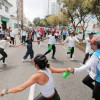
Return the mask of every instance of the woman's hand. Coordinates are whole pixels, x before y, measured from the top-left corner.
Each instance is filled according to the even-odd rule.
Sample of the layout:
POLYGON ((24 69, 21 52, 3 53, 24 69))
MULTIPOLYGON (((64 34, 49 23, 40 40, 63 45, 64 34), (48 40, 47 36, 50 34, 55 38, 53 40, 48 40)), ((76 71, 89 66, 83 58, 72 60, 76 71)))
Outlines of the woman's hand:
POLYGON ((74 68, 68 68, 68 71, 72 71, 73 74, 74 72, 74 68))
POLYGON ((0 96, 4 96, 5 92, 4 94, 5 89, 3 89, 0 94, 0 96))

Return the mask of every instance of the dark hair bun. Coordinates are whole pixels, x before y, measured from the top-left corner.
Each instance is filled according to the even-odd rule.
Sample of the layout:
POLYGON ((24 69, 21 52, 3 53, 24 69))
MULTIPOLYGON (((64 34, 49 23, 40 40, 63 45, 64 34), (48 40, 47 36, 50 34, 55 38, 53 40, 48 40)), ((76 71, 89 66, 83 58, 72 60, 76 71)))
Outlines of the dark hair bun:
POLYGON ((44 70, 45 68, 49 68, 50 64, 49 66, 48 61, 45 55, 41 54, 38 54, 34 59, 35 64, 37 64, 38 65, 40 69, 44 70))

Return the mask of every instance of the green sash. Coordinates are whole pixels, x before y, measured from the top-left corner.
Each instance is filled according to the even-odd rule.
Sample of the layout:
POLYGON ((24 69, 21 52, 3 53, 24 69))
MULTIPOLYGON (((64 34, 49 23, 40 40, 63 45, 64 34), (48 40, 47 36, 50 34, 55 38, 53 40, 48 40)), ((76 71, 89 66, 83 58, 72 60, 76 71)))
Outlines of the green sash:
POLYGON ((52 45, 50 44, 48 48, 48 50, 52 50, 52 45))

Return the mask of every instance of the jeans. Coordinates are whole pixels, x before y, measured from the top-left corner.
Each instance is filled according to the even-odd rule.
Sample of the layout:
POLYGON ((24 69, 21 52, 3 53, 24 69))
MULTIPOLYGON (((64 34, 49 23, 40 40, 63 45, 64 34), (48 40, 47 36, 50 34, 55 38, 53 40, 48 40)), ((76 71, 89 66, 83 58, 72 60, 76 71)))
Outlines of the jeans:
POLYGON ((26 59, 30 53, 30 59, 32 59, 34 54, 34 52, 32 48, 33 47, 27 47, 27 51, 24 57, 22 58, 26 59))

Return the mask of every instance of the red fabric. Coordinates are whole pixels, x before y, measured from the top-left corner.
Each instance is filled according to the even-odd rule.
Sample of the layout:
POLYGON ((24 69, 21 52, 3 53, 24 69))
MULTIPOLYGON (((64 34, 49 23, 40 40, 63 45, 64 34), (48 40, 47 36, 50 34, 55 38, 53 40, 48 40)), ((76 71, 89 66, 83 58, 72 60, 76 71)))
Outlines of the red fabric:
POLYGON ((41 35, 44 35, 44 30, 39 30, 41 31, 41 35))

